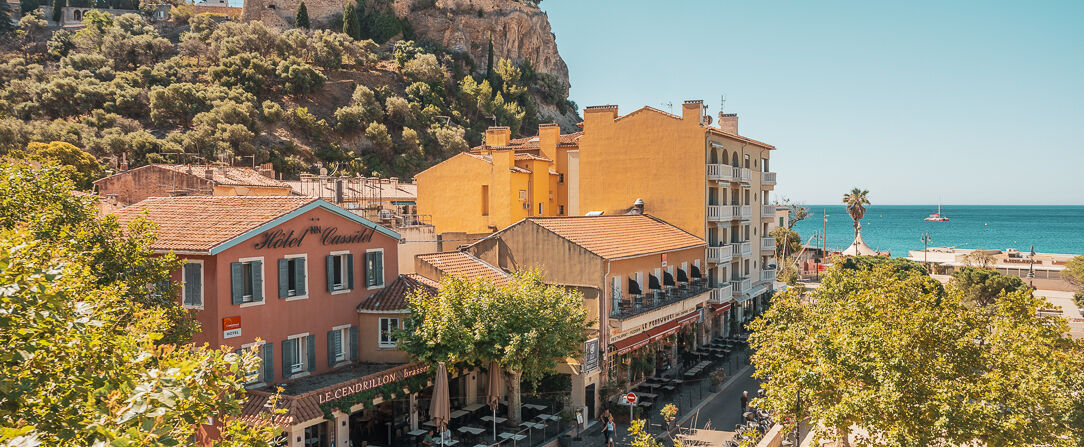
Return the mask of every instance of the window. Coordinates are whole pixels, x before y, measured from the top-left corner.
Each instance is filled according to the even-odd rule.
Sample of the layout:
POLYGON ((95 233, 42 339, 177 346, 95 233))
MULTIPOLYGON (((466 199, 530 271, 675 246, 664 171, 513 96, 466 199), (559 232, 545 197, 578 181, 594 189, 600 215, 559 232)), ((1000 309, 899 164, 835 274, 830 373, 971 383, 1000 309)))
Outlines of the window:
POLYGON ((326 256, 327 290, 333 293, 347 291, 353 289, 353 255, 347 252, 334 252, 326 256))
POLYGON ((291 336, 282 342, 283 377, 289 377, 315 370, 315 337, 307 333, 291 336))
POLYGON ((750 159, 749 155, 744 155, 744 167, 747 169, 751 168, 750 167, 750 159))
POLYGON ((538 215, 541 216, 544 214, 543 207, 543 203, 538 203, 538 215))
POLYGON ((527 191, 525 190, 519 190, 519 200, 522 201, 526 201, 527 199, 527 191))
POLYGON ((306 273, 307 255, 291 255, 278 260, 278 282, 279 298, 303 298, 307 296, 307 284, 306 273))
POLYGON ((256 370, 249 373, 246 377, 245 385, 252 385, 262 383, 270 383, 274 380, 273 371, 273 345, 265 342, 260 342, 243 345, 238 352, 251 349, 254 346, 258 346, 256 353, 261 361, 260 365, 256 370))
POLYGON ((231 277, 232 303, 239 305, 263 302, 263 273, 262 258, 250 258, 246 259, 242 259, 237 262, 231 263, 231 277))
POLYGON ((350 344, 351 334, 351 330, 349 325, 335 327, 334 329, 328 332, 328 352, 329 366, 333 366, 338 363, 348 360, 349 354, 348 348, 350 344))
POLYGON ((399 329, 399 318, 380 318, 380 327, 379 348, 395 348, 398 341, 394 334, 394 331, 399 329))
POLYGON ((379 288, 384 286, 383 253, 382 249, 366 251, 366 288, 379 288))
POLYGON ((482 185, 481 190, 481 212, 482 216, 489 216, 489 185, 482 185))
POLYGON ((565 179, 564 175, 563 173, 559 173, 558 176, 558 182, 560 183, 564 183, 565 179))
POLYGON ((783 227, 784 225, 784 219, 783 217, 779 217, 778 219, 779 223, 778 226, 783 227))
POLYGON ((182 303, 183 307, 201 309, 203 308, 203 265, 202 261, 186 261, 183 267, 183 274, 182 303))
POLYGON ((560 205, 558 206, 559 210, 558 215, 564 216, 565 214, 564 205, 560 205))

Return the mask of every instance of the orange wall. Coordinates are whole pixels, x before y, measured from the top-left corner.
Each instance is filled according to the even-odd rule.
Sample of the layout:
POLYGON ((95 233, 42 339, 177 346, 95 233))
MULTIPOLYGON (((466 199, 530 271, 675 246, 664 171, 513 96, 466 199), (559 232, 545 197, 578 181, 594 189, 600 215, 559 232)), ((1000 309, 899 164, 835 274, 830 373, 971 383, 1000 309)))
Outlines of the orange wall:
POLYGON ((405 363, 410 361, 410 355, 397 349, 381 348, 379 344, 380 318, 398 318, 400 322, 400 329, 405 324, 405 320, 409 317, 409 313, 359 313, 359 342, 360 358, 363 362, 384 363, 405 363))

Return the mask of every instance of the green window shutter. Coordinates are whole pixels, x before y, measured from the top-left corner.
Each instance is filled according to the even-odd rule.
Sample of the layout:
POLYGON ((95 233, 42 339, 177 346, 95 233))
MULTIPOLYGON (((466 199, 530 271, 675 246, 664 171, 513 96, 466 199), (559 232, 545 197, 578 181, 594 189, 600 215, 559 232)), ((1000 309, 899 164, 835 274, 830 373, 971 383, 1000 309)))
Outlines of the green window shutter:
POLYGON ((262 266, 262 261, 252 261, 252 276, 253 302, 263 302, 263 289, 262 266))
POLYGON ((328 360, 328 364, 330 368, 335 365, 335 352, 336 341, 335 341, 337 330, 331 330, 333 331, 328 331, 327 336, 328 344, 327 342, 328 360))
POLYGON ((288 285, 290 272, 289 263, 289 259, 282 258, 277 260, 278 266, 278 295, 280 299, 288 297, 288 285))
POLYGON ((296 285, 296 293, 299 297, 307 294, 306 270, 307 258, 296 258, 294 265, 294 274, 296 285))
POLYGON ((284 340, 282 343, 282 372, 283 378, 289 378, 291 374, 291 366, 293 354, 293 344, 291 340, 284 340))
POLYGON ((273 343, 265 343, 263 346, 263 382, 270 384, 274 381, 273 348, 273 343))
POLYGON ((325 256, 326 262, 327 284, 327 291, 330 292, 334 291, 334 274, 333 269, 334 263, 332 254, 325 256))
POLYGON ((202 305, 202 293, 201 274, 202 264, 196 263, 186 263, 184 266, 184 304, 187 305, 197 306, 202 305))
POLYGON ((378 286, 382 286, 384 284, 383 273, 383 252, 374 252, 374 261, 376 273, 375 281, 374 285, 378 286))
POLYGON ((306 337, 308 344, 308 369, 310 372, 316 370, 316 348, 315 337, 311 335, 306 337))
POLYGON ((349 330, 349 348, 348 359, 351 361, 357 361, 358 343, 358 326, 351 326, 349 330))
POLYGON ((231 278, 232 300, 232 304, 237 305, 241 304, 244 287, 243 285, 242 263, 238 262, 233 262, 231 265, 231 278))
POLYGON ((347 282, 347 289, 354 289, 354 254, 346 254, 347 282))

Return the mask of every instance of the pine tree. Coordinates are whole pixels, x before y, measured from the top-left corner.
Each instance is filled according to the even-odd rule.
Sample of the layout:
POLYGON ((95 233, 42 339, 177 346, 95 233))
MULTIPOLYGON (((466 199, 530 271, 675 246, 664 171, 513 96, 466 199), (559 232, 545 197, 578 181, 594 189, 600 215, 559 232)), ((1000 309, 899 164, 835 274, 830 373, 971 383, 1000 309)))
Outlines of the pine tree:
POLYGON ((354 3, 350 3, 345 7, 343 22, 343 33, 344 33, 355 39, 361 39, 361 28, 356 8, 354 3))
POLYGON ((53 0, 52 17, 52 21, 58 24, 60 23, 62 16, 62 10, 66 5, 66 0, 53 0))
POLYGON ((0 2, 0 36, 4 36, 13 32, 16 28, 10 5, 9 5, 6 0, 0 2))
POLYGON ((303 0, 299 5, 297 11, 295 19, 295 27, 299 28, 310 29, 310 24, 306 6, 303 0))

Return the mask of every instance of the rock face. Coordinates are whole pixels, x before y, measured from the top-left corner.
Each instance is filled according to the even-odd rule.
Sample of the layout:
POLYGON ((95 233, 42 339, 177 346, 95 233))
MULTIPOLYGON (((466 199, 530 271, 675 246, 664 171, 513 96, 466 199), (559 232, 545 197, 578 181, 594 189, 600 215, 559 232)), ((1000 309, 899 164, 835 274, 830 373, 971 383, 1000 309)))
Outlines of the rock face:
POLYGON ((568 67, 558 53, 554 35, 550 28, 547 15, 532 4, 509 0, 437 0, 432 6, 421 8, 417 0, 397 0, 394 9, 402 17, 406 17, 419 39, 435 42, 453 51, 469 53, 479 68, 484 70, 487 58, 489 39, 492 38, 495 60, 505 58, 516 61, 529 60, 537 71, 555 75, 568 86, 568 67))

